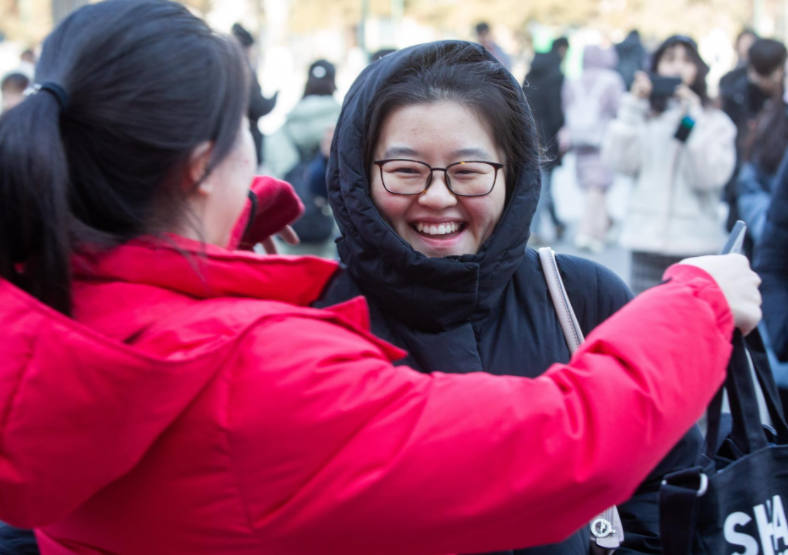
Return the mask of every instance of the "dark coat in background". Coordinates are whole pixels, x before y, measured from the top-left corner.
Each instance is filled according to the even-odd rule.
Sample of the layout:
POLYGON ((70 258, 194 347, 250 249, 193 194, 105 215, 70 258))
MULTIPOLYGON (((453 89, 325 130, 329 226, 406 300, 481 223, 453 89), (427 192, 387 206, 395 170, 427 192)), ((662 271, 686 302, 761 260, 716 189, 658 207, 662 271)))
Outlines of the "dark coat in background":
MULTIPOLYGON (((399 362, 423 371, 474 372, 538 377, 555 362, 567 363, 570 357, 535 250, 526 249, 530 225, 539 195, 539 169, 534 167, 518 175, 501 221, 477 254, 443 258, 429 258, 413 250, 381 217, 368 194, 369 182, 363 159, 363 139, 368 108, 377 89, 412 56, 430 55, 437 48, 450 48, 458 43, 447 42, 411 48, 389 55, 367 68, 348 92, 336 130, 327 175, 329 196, 342 236, 338 240, 338 250, 347 270, 337 275, 318 304, 325 307, 363 294, 369 302, 373 333, 407 350, 410 356, 399 362)), ((627 536, 625 547, 616 553, 660 553, 657 495, 662 476, 668 472, 693 465, 702 438, 696 426, 649 477, 630 502, 619 507, 627 536)), ((628 288, 614 273, 595 263, 575 257, 559 256, 557 261, 583 331, 587 333, 632 298, 628 288)), ((589 533, 585 529, 559 544, 514 552, 531 555, 588 555, 589 533)))
POLYGON ((561 69, 561 59, 557 52, 552 51, 547 53, 536 53, 523 85, 524 92, 532 111, 539 135, 540 145, 545 149, 550 161, 548 166, 561 164, 561 154, 558 144, 557 136, 564 123, 564 112, 562 102, 562 90, 564 82, 564 76, 561 69))
POLYGON ((788 154, 784 159, 777 173, 774 192, 761 239, 755 258, 755 268, 762 278, 763 311, 772 347, 779 360, 788 363, 788 154))
POLYGON ((625 83, 626 91, 631 88, 636 72, 643 70, 646 66, 648 58, 648 53, 642 43, 638 32, 632 31, 628 35, 621 43, 615 45, 614 47, 618 56, 618 62, 615 70, 620 74, 625 83))
MULTIPOLYGON (((770 97, 749 81, 747 74, 747 67, 735 69, 724 76, 720 83, 720 97, 722 101, 722 109, 730 118, 736 126, 737 130, 736 146, 737 160, 735 170, 724 191, 724 200, 729 206, 727 228, 731 230, 736 221, 740 219, 740 215, 737 200, 737 181, 743 160, 746 142, 751 129, 770 97)), ((746 250, 751 253, 751 243, 746 250)))

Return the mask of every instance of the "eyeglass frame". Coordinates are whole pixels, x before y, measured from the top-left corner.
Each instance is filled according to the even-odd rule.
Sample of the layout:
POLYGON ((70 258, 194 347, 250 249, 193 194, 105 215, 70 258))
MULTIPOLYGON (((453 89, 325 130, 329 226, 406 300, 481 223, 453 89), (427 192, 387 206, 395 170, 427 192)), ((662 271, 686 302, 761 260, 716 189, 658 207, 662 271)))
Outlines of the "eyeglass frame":
POLYGON ((497 182, 498 171, 506 166, 503 164, 489 161, 473 160, 461 161, 450 164, 444 168, 434 168, 425 162, 409 159, 387 159, 374 161, 373 164, 379 167, 381 178, 381 182, 385 190, 391 194, 403 196, 413 196, 422 194, 428 189, 433 180, 433 175, 434 171, 444 171, 446 185, 450 192, 457 197, 481 197, 491 194, 497 182), (396 161, 417 163, 425 166, 431 171, 423 190, 415 193, 399 193, 393 192, 385 185, 385 181, 383 177, 383 164, 390 162, 396 162, 396 161), (493 183, 489 191, 482 194, 470 195, 457 193, 452 188, 448 170, 452 167, 471 163, 483 163, 491 166, 495 169, 495 173, 493 183))

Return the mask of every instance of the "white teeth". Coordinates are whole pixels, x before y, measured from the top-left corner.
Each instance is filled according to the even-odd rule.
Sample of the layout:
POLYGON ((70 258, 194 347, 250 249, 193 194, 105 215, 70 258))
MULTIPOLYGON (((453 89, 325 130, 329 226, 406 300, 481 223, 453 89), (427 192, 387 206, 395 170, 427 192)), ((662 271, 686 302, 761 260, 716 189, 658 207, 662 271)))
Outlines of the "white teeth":
POLYGON ((434 225, 426 224, 422 222, 417 222, 415 226, 418 232, 430 235, 441 235, 454 233, 460 229, 461 224, 456 222, 450 222, 443 224, 434 225))

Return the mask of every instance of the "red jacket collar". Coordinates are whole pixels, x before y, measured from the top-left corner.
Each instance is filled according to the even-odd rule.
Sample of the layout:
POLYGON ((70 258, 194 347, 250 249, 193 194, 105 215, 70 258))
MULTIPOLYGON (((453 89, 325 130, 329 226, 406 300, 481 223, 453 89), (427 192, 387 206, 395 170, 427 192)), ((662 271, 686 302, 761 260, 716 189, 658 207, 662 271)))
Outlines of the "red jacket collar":
POLYGON ((247 297, 279 301, 306 307, 318 298, 329 280, 338 269, 337 262, 311 257, 263 256, 253 253, 228 250, 181 237, 170 235, 162 239, 148 238, 137 239, 104 253, 85 253, 76 257, 74 263, 74 276, 77 281, 120 281, 154 286, 167 289, 201 299, 219 297, 247 297))

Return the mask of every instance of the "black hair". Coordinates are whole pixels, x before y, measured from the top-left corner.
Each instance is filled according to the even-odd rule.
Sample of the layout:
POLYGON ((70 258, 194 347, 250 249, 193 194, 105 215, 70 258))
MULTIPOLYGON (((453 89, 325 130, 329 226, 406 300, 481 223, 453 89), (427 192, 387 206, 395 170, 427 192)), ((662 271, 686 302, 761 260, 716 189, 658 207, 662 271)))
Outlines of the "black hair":
POLYGON ((390 113, 396 109, 406 106, 447 101, 456 102, 470 108, 489 126, 498 147, 502 149, 506 157, 507 192, 511 193, 518 175, 525 170, 539 168, 539 146, 534 121, 523 95, 522 89, 502 64, 486 57, 482 48, 471 43, 449 43, 433 49, 427 49, 414 53, 405 65, 378 90, 371 101, 366 115, 364 153, 367 173, 373 164, 374 152, 383 124, 390 113))
POLYGON ((70 315, 70 257, 80 247, 111 247, 142 235, 161 233, 181 224, 187 213, 185 200, 196 184, 190 179, 189 163, 195 147, 208 140, 214 145, 205 176, 234 149, 246 107, 249 76, 240 49, 236 43, 211 31, 209 27, 180 4, 167 0, 107 0, 80 8, 64 20, 46 39, 36 74, 36 83, 57 83, 71 99, 63 110, 56 96, 43 89, 0 118, 0 275, 59 311, 70 315))
MULTIPOLYGON (((683 46, 690 59, 696 67, 697 71, 694 82, 690 85, 690 89, 697 94, 700 99, 703 106, 707 106, 710 101, 708 94, 706 81, 710 68, 704 61, 698 52, 697 45, 694 40, 686 36, 676 35, 665 40, 654 53, 651 60, 651 71, 656 73, 662 57, 669 49, 678 46, 683 46)), ((667 106, 668 98, 658 97, 651 97, 651 109, 658 113, 664 112, 667 106)))
POLYGON ((785 46, 782 42, 772 39, 757 39, 753 44, 748 51, 749 66, 756 71, 759 75, 766 76, 783 66, 786 60, 787 51, 785 46))
POLYGON ((551 47, 551 51, 555 51, 562 47, 567 48, 569 47, 569 41, 567 37, 559 37, 553 41, 551 47))
POLYGON ((5 91, 9 89, 20 93, 25 91, 29 86, 30 82, 27 76, 18 72, 13 72, 8 74, 2 79, 2 83, 0 83, 0 90, 5 91))
POLYGON ((475 26, 475 30, 477 35, 481 35, 489 32, 490 31, 490 27, 488 23, 484 22, 480 22, 475 26))

